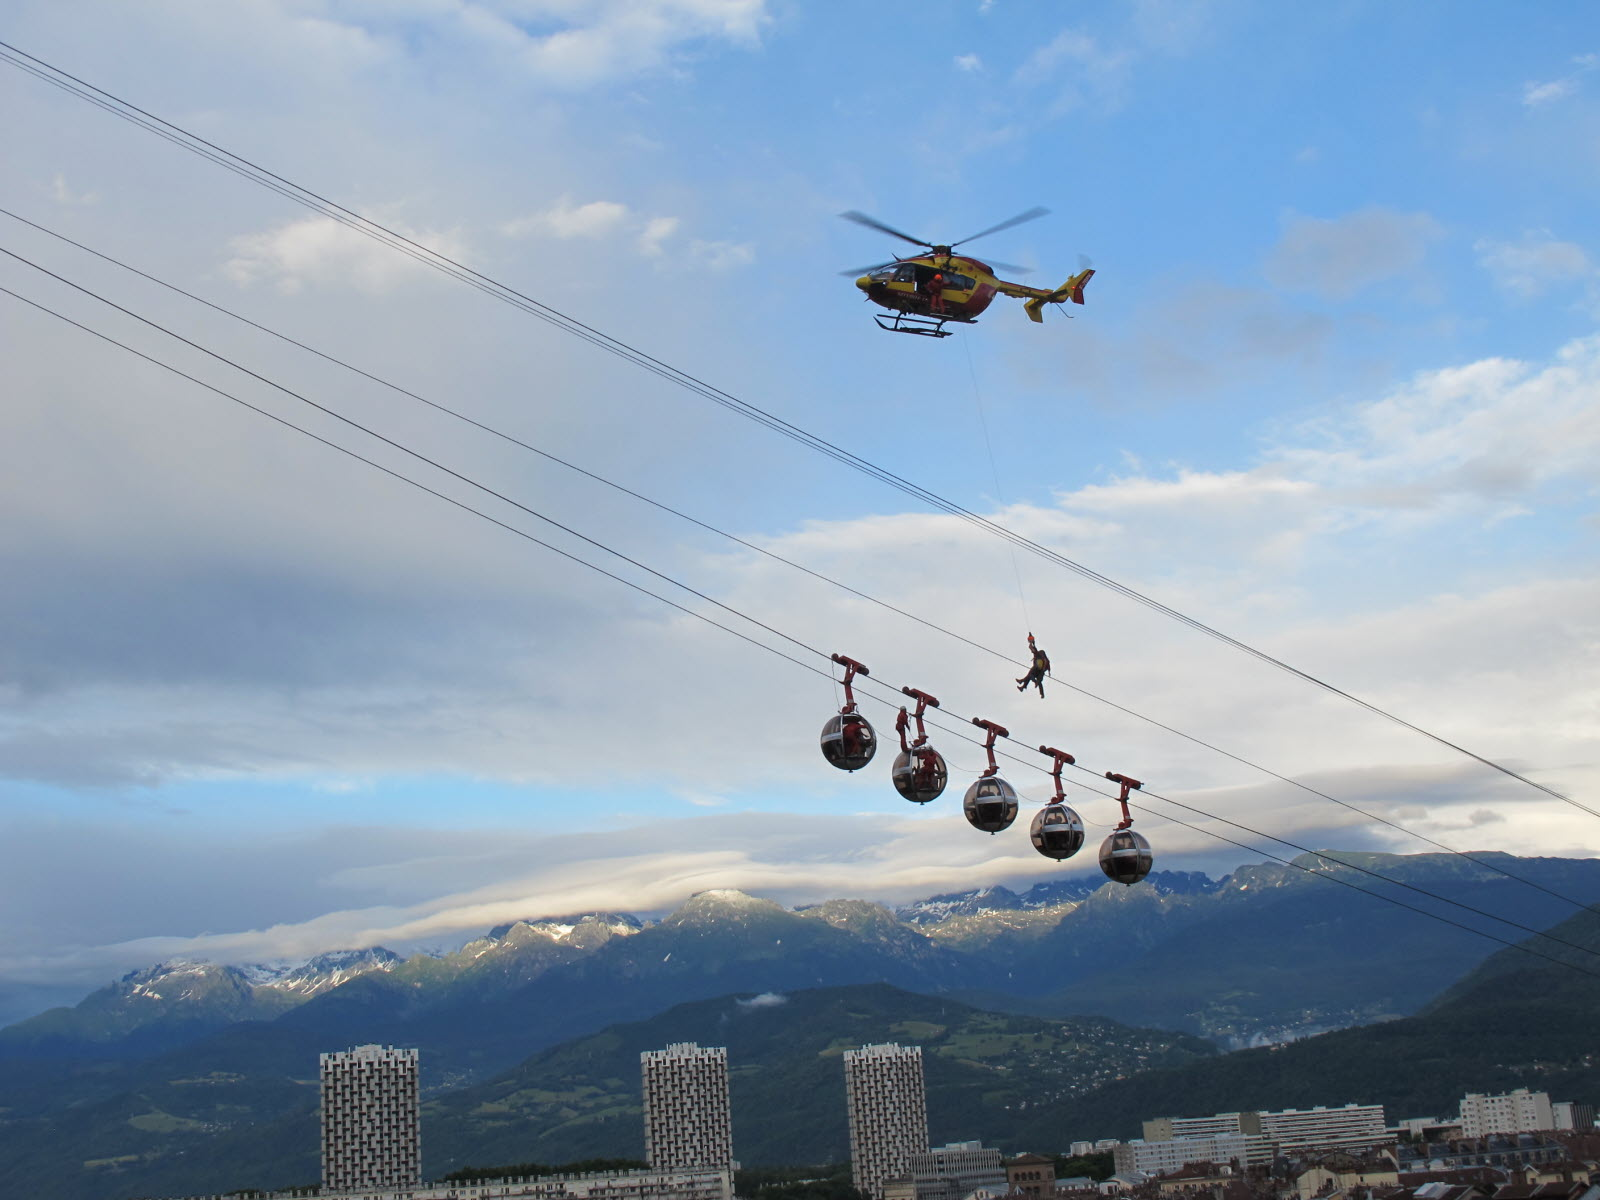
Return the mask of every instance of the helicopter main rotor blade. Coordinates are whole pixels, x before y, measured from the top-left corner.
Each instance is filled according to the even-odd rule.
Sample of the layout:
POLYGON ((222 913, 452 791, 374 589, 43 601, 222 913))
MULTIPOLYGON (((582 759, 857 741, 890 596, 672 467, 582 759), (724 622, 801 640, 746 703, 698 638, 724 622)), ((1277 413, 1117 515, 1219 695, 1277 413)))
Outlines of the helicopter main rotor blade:
POLYGON ((981 260, 989 267, 1003 271, 1009 274, 1032 274, 1034 269, 1028 267, 986 259, 981 260))
POLYGON ((963 244, 1044 216, 1049 214, 1049 210, 1041 207, 1036 207, 973 235, 951 244, 952 246, 963 244))
POLYGON ((934 244, 917 238, 888 226, 872 217, 857 211, 852 210, 839 214, 842 218, 901 239, 915 245, 922 247, 930 247, 934 244))
POLYGON ((850 277, 863 275, 882 268, 893 265, 901 261, 900 259, 892 259, 885 262, 877 263, 855 270, 846 270, 839 273, 842 276, 850 277))

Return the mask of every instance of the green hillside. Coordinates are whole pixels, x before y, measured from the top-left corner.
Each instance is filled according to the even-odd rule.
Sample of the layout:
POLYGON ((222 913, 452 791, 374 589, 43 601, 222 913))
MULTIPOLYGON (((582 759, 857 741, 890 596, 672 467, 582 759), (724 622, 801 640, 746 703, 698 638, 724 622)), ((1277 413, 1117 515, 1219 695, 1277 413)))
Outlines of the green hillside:
POLYGON ((923 1046, 930 1128, 934 1142, 980 1137, 1006 1142, 1020 1115, 1041 1103, 1062 1099, 1147 1069, 1215 1058, 1211 1044, 1187 1035, 1129 1028, 1103 1018, 1052 1020, 994 1013, 880 984, 797 992, 781 998, 725 998, 681 1005, 650 1020, 621 1026, 550 1049, 491 1082, 439 1097, 424 1108, 430 1174, 472 1163, 638 1154, 643 1136, 639 1097, 639 1054, 681 1040, 729 1048, 735 1154, 749 1165, 834 1161, 848 1156, 842 1052, 866 1043, 892 1041, 923 1046))
MULTIPOLYGON (((1141 1121, 1151 1117, 1354 1102, 1383 1104, 1390 1119, 1450 1113, 1465 1092, 1500 1092, 1523 1086, 1549 1091, 1554 1099, 1585 1099, 1600 1092, 1600 956, 1540 943, 1541 952, 1572 962, 1580 971, 1554 965, 1516 949, 1504 949, 1452 987, 1418 1016, 1326 1034, 1270 1049, 1240 1051, 1194 1066, 1159 1070, 1046 1105, 1017 1125, 1017 1142, 1042 1144, 1066 1130, 1072 1138, 1138 1136, 1141 1121)), ((1550 933, 1600 953, 1600 914, 1587 910, 1553 928, 1550 933)))

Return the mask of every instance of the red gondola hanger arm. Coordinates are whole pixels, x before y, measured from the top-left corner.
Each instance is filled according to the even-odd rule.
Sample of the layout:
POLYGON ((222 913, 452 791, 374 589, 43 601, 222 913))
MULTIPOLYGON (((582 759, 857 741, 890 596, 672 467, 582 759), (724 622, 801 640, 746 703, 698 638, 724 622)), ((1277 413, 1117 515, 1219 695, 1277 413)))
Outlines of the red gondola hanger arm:
POLYGON ((987 734, 984 748, 988 759, 988 768, 982 773, 981 777, 991 777, 996 775, 999 769, 994 754, 994 747, 998 737, 1009 737, 1009 730, 993 722, 980 718, 972 718, 971 723, 986 730, 987 734))
POLYGON ((1075 758, 1071 753, 1041 744, 1038 748, 1039 752, 1053 758, 1053 766, 1051 772, 1055 790, 1054 799, 1056 803, 1064 803, 1065 799, 1062 780, 1062 771, 1064 766, 1075 764, 1075 758))
MULTIPOLYGON (((917 704, 911 718, 916 724, 917 736, 913 745, 923 745, 927 740, 924 721, 925 710, 929 707, 940 708, 940 701, 930 694, 915 688, 902 686, 902 693, 916 700, 917 704)), ((904 748, 907 713, 903 707, 897 721, 897 730, 901 732, 902 744, 904 748)))
POLYGON ((845 673, 842 681, 846 702, 840 714, 853 713, 856 709, 856 703, 853 695, 852 684, 855 675, 870 676, 870 671, 864 664, 846 656, 835 653, 831 655, 832 661, 845 667, 845 673))
POLYGON ((1118 831, 1129 828, 1132 823, 1132 818, 1129 810, 1128 801, 1130 790, 1142 789, 1142 782, 1127 776, 1112 772, 1106 772, 1104 777, 1120 785, 1120 793, 1118 798, 1121 805, 1123 818, 1120 824, 1115 827, 1118 831))

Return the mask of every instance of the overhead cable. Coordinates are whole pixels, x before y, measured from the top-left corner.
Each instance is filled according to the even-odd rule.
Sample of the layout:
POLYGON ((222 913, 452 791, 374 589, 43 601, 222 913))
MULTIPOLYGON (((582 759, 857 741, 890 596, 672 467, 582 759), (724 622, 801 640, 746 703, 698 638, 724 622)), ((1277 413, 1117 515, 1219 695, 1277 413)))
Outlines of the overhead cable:
POLYGON ((6 42, 0 40, 0 59, 35 77, 477 289, 856 470, 1095 583, 1450 750, 1598 818, 1600 812, 1557 789, 1423 727, 1205 623, 900 476, 523 293, 190 132, 6 42))
MULTIPOLYGON (((435 401, 280 332, 2 207, 0 213, 161 287, 357 375, 603 485, 929 629, 1016 666, 1025 664, 1005 653, 874 596, 583 467, 473 417, 460 410, 435 401)), ((1471 853, 1459 850, 1384 816, 1369 811, 1074 684, 1056 679, 1058 685, 1334 804, 1562 901, 1577 910, 1588 907, 1581 902, 1471 853)))
MULTIPOLYGON (((755 617, 720 601, 489 487, 227 358, 191 341, 2 247, 0 252, 436 469, 561 530, 743 620, 818 658, 829 658, 828 653, 804 642, 755 617)), ((297 432, 313 437, 315 440, 370 465, 466 511, 493 521, 495 524, 671 606, 705 621, 750 643, 768 650, 815 673, 832 676, 831 668, 825 671, 759 640, 574 555, 330 440, 4 287, 0 291, 297 432)), ((1600 953, 1507 918, 1456 901, 1408 883, 1309 849, 1281 838, 1153 792, 1146 793, 1153 799, 1219 821, 1254 836, 1298 848, 1324 862, 1351 869, 1540 937, 1590 954, 1600 953)), ((1348 880, 1303 865, 1163 813, 1170 821, 1297 868, 1319 878, 1326 878, 1462 929, 1510 946, 1514 946, 1553 962, 1577 967, 1523 945, 1437 914, 1381 893, 1362 888, 1348 880)), ((935 727, 976 745, 977 739, 950 729, 934 720, 935 727)), ((1043 771, 1043 767, 1008 753, 1004 756, 1043 771)), ((870 678, 864 681, 876 687, 889 688, 890 686, 870 678)), ((1009 735, 1005 738, 1022 746, 1021 740, 1009 735)), ((1109 794, 1094 788, 1086 789, 1102 795, 1109 794)), ((1095 774, 1080 765, 1076 769, 1095 774)))

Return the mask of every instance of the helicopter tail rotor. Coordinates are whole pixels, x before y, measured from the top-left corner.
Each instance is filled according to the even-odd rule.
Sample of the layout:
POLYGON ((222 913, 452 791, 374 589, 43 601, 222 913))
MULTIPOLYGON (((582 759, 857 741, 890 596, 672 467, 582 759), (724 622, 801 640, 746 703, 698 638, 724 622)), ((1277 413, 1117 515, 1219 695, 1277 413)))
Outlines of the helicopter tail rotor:
POLYGON ((1043 323, 1042 310, 1045 304, 1058 304, 1068 300, 1079 305, 1084 304, 1084 288, 1095 273, 1094 267, 1086 267, 1077 274, 1068 279, 1061 287, 1051 292, 1038 295, 1025 301, 1024 307, 1029 319, 1037 323, 1043 323))

